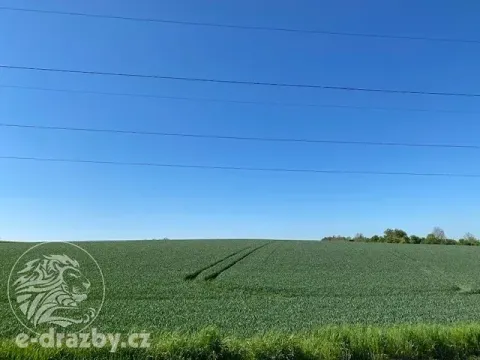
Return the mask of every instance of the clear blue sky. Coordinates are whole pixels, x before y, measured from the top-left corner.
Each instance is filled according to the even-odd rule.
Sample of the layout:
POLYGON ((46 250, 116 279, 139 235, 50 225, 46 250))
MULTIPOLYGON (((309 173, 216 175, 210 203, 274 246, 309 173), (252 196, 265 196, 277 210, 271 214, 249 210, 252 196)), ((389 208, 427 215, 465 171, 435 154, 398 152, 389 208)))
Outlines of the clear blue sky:
MULTIPOLYGON (((442 226, 448 235, 457 237, 468 231, 480 235, 480 179, 393 177, 389 176, 293 174, 24 162, 0 159, 0 238, 24 240, 73 240, 84 239, 252 237, 313 239, 334 234, 379 233, 388 227, 398 227, 424 235, 434 226, 442 226)), ((207 28, 0 11, 0 60, 1 64, 274 82, 314 83, 331 85, 480 93, 478 66, 480 45, 345 37, 207 28)), ((478 114, 467 114, 249 105, 46 92, 0 87, 0 118, 2 122, 62 126, 92 127, 249 136, 292 137, 370 141, 397 141, 480 144, 478 114)), ((0 128, 0 155, 73 158, 103 160, 232 166, 301 168, 347 170, 480 173, 480 151, 307 144, 284 144, 41 131, 0 128)), ((362 1, 288 1, 103 1, 1 0, 0 5, 179 20, 415 36, 480 39, 479 1, 362 1)), ((455 98, 258 87, 0 70, 0 84, 96 91, 257 101, 469 111, 480 111, 479 98, 455 98)))

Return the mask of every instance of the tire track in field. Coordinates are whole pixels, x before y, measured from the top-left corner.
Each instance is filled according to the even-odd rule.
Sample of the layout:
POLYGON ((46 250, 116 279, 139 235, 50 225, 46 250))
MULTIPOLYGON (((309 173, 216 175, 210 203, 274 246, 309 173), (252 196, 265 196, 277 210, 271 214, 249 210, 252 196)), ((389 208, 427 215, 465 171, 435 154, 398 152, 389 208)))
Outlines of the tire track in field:
POLYGON ((199 269, 192 273, 187 274, 184 278, 184 280, 193 280, 198 277, 201 273, 228 259, 250 248, 252 246, 248 246, 246 247, 241 249, 222 258, 200 269, 199 269))
POLYGON ((258 250, 272 243, 270 242, 266 243, 253 249, 249 251, 248 252, 237 259, 228 264, 219 270, 209 275, 204 278, 205 281, 210 281, 214 280, 221 274, 232 267, 239 262, 258 250))
POLYGON ((274 253, 277 251, 278 247, 278 244, 277 246, 273 248, 271 252, 267 255, 264 261, 265 265, 266 265, 269 259, 273 254, 274 253))

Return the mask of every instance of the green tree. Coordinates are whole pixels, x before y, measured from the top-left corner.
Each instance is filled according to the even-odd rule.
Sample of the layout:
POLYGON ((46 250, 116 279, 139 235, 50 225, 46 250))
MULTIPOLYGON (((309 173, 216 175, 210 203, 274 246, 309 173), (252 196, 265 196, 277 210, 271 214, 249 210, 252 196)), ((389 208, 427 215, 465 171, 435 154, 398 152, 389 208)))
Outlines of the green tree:
POLYGON ((459 242, 460 245, 463 245, 476 246, 480 245, 480 241, 472 234, 468 232, 467 232, 459 242))
POLYGON ((439 227, 434 227, 432 233, 437 239, 442 240, 446 240, 447 238, 445 234, 444 230, 439 227))
POLYGON ((410 238, 410 243, 413 244, 420 244, 425 240, 420 237, 415 235, 411 235, 410 238))
POLYGON ((445 234, 444 230, 439 227, 434 227, 434 228, 431 233, 426 236, 425 243, 428 244, 446 244, 447 242, 447 238, 445 234))
POLYGON ((440 243, 440 239, 438 239, 433 233, 429 233, 431 234, 428 234, 425 240, 425 244, 438 244, 440 243))
POLYGON ((362 233, 358 233, 354 236, 353 241, 358 242, 366 242, 367 240, 367 239, 362 233))
POLYGON ((329 236, 321 239, 321 241, 349 241, 350 239, 350 238, 342 236, 329 236))
POLYGON ((386 229, 384 232, 384 237, 386 242, 391 243, 408 243, 409 239, 408 234, 404 231, 400 229, 386 229))

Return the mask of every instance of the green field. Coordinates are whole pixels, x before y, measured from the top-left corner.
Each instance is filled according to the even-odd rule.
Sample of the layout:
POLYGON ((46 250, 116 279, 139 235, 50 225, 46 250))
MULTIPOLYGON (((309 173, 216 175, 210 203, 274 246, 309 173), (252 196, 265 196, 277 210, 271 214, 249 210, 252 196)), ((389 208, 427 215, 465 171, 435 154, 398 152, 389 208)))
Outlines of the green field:
MULTIPOLYGON (((177 333, 193 339, 207 327, 214 327, 218 336, 231 339, 259 339, 270 336, 298 336, 302 339, 310 338, 316 333, 339 326, 343 329, 358 329, 373 326, 377 329, 389 329, 393 326, 412 324, 416 326, 439 325, 462 327, 480 320, 480 248, 454 246, 316 242, 311 241, 224 240, 162 241, 96 242, 80 243, 98 262, 105 276, 106 290, 105 304, 94 325, 103 332, 147 331, 159 337, 177 333)), ((0 243, 0 284, 6 284, 10 270, 18 257, 33 244, 0 243)), ((0 337, 8 341, 24 330, 10 311, 6 290, 0 293, 0 337)), ((479 327, 474 327, 476 336, 480 339, 479 327)))

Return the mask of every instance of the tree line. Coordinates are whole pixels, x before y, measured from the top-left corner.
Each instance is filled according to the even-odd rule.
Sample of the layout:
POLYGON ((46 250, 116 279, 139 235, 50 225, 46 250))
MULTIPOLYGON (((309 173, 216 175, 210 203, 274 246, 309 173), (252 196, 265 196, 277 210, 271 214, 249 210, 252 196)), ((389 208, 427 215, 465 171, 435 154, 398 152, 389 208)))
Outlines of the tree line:
POLYGON ((451 239, 446 236, 444 230, 438 227, 435 227, 432 232, 425 237, 414 235, 409 235, 404 230, 398 229, 386 229, 382 235, 375 235, 371 237, 367 237, 360 233, 356 234, 354 237, 332 236, 324 237, 321 241, 346 241, 359 242, 382 243, 420 244, 431 244, 454 245, 459 245, 476 246, 480 245, 480 241, 471 233, 467 233, 460 239, 451 239))

